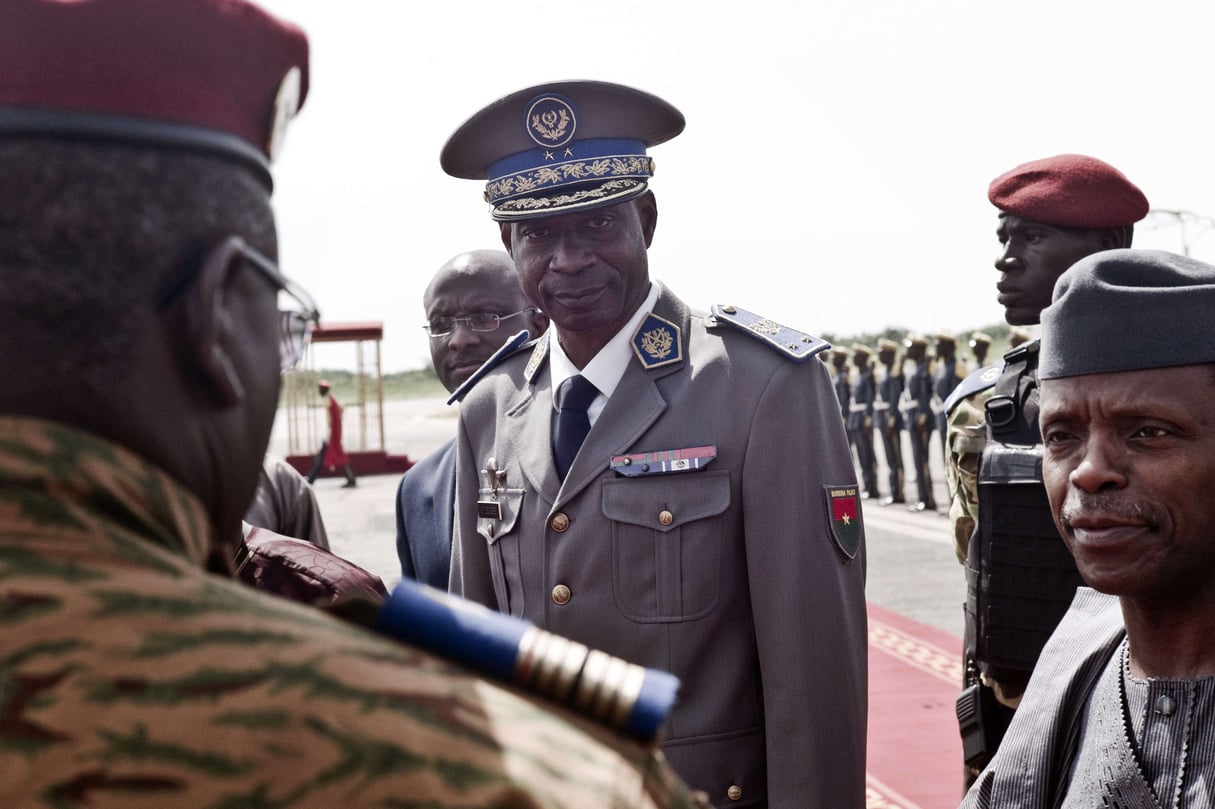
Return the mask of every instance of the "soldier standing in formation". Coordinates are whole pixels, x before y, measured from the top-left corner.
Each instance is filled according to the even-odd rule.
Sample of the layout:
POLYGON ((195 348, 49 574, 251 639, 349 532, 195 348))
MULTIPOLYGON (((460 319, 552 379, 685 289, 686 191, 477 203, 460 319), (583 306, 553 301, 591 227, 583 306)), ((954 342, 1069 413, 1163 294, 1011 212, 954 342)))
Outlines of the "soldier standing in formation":
POLYGON ((965 367, 956 357, 956 339, 953 335, 942 333, 935 337, 935 358, 933 374, 933 408, 936 429, 940 437, 943 459, 947 458, 946 435, 946 418, 943 403, 966 376, 965 367))
POLYGON ((878 341, 878 359, 883 368, 882 377, 877 381, 874 409, 875 426, 881 438, 888 475, 889 494, 879 501, 880 505, 905 504, 904 485, 904 469, 902 447, 902 434, 904 423, 900 406, 904 382, 901 362, 896 361, 900 344, 892 340, 883 338, 878 341))
POLYGON ((986 333, 978 331, 973 331, 970 337, 969 343, 974 361, 974 366, 976 369, 984 367, 986 363, 986 357, 992 341, 991 337, 986 333))
POLYGON ((909 432, 913 464, 916 475, 917 501, 907 507, 912 511, 936 511, 929 460, 931 438, 936 425, 928 351, 929 341, 920 335, 909 335, 905 340, 905 358, 914 364, 907 378, 900 405, 904 421, 909 432))
MULTIPOLYGON (((847 423, 852 396, 852 389, 848 362, 850 355, 849 350, 841 346, 836 346, 829 350, 832 370, 832 380, 841 415, 842 420, 847 423)), ((851 434, 849 440, 851 444, 851 434)))
MULTIPOLYGON (((971 373, 948 402, 949 450, 954 538, 967 569, 965 689, 959 700, 959 717, 972 717, 961 728, 970 778, 993 754, 1027 683, 1041 649, 1070 602, 1080 578, 1053 522, 1040 474, 1043 447, 1038 425, 1038 341, 1032 340, 1006 353, 1002 364, 971 373)), ((999 211, 998 299, 1011 326, 1037 325, 1060 275, 1080 259, 1100 251, 1131 246, 1134 224, 1148 214, 1148 202, 1142 192, 1114 167, 1089 156, 1065 154, 1021 164, 991 182, 987 198, 999 211)))
POLYGON ((855 342, 851 347, 853 364, 856 369, 856 376, 852 385, 851 398, 847 420, 847 427, 861 473, 864 498, 876 498, 878 494, 876 479, 876 462, 873 437, 874 427, 874 408, 876 393, 871 348, 855 342))

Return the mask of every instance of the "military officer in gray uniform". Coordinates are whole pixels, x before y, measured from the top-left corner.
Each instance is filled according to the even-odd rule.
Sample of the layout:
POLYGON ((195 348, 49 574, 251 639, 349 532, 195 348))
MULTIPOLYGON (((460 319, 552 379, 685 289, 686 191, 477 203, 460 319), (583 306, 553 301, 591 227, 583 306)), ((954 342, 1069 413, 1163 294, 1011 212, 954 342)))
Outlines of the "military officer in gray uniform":
POLYGON ((851 388, 851 398, 848 410, 847 429, 861 473, 864 490, 862 495, 865 499, 877 497, 876 472, 876 463, 873 438, 874 424, 874 406, 876 391, 872 361, 872 351, 869 347, 855 342, 851 348, 853 364, 856 369, 856 376, 851 388))
POLYGON ((875 426, 881 438, 888 474, 889 494, 878 502, 881 506, 905 503, 904 488, 904 470, 902 448, 903 420, 899 405, 903 390, 902 362, 896 362, 899 344, 891 339, 883 338, 878 340, 878 359, 884 371, 877 384, 874 405, 875 426))
POLYGON ((486 180, 486 198, 531 302, 551 317, 551 327, 533 347, 504 357, 465 385, 457 436, 457 487, 451 590, 627 660, 671 670, 683 684, 666 728, 664 750, 676 770, 720 807, 861 807, 865 799, 866 651, 865 556, 859 487, 827 369, 811 358, 827 344, 730 304, 696 312, 649 274, 647 251, 655 231, 658 204, 648 185, 654 165, 646 150, 681 133, 685 118, 671 104, 640 90, 604 82, 566 81, 525 88, 488 105, 456 130, 443 149, 441 163, 452 176, 486 180))

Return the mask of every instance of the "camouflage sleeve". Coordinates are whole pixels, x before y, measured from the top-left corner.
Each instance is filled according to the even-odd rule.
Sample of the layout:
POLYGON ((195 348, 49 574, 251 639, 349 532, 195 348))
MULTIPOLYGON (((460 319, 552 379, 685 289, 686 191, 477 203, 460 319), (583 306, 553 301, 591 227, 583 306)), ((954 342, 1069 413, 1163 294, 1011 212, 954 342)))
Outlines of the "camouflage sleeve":
POLYGON ((994 389, 988 388, 961 400, 949 411, 947 422, 947 461, 946 466, 947 482, 951 500, 949 514, 955 545, 955 553, 960 563, 965 563, 969 542, 978 519, 978 477, 980 457, 986 442, 986 434, 984 405, 994 389))

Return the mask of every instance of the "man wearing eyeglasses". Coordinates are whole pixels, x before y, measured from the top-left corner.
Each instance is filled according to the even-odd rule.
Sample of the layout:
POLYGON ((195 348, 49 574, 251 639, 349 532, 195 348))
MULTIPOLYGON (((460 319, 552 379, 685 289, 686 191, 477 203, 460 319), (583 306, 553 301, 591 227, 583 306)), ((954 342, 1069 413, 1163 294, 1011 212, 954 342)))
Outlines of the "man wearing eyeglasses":
MULTIPOLYGON (((433 367, 441 383, 450 393, 456 390, 511 336, 524 329, 535 339, 548 327, 548 317, 527 303, 511 259, 504 251, 476 250, 455 256, 440 268, 423 295, 433 367)), ((397 550, 403 577, 411 578, 446 591, 449 579, 455 480, 455 438, 411 468, 404 475, 398 488, 396 508, 397 550)))
POLYGON ((269 163, 308 88, 308 43, 302 31, 241 0, 5 0, 0 5, 0 392, 0 698, 0 802, 6 807, 62 806, 367 808, 395 805, 470 806, 687 807, 697 805, 652 748, 412 647, 387 640, 317 610, 266 595, 231 580, 231 547, 255 488, 278 405, 281 370, 296 362, 317 310, 278 270, 269 163))

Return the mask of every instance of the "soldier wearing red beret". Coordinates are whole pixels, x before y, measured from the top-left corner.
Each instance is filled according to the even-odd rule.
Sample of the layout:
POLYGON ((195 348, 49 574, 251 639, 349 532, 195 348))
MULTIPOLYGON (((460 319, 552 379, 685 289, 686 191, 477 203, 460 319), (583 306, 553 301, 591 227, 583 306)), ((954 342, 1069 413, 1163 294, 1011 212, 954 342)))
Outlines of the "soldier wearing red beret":
MULTIPOLYGON (((0 803, 5 807, 294 807, 474 806, 697 807, 655 749, 516 690, 495 686, 480 673, 236 582, 229 560, 257 482, 279 402, 280 373, 296 363, 318 314, 309 297, 279 271, 269 167, 308 88, 308 43, 303 32, 242 0, 3 0, 0 4, 0 370, 6 382, 0 389, 0 688, 4 714, 0 756, 0 803)), ((605 714, 620 712, 622 689, 589 674, 578 685, 605 714)), ((549 674, 553 660, 536 648, 526 663, 549 674)), ((596 658, 607 671, 635 670, 596 658)))
MULTIPOLYGON (((1081 579, 1054 526, 1040 475, 1042 444, 1038 428, 1037 364, 1039 343, 1034 339, 1007 353, 1001 363, 972 372, 946 401, 947 444, 946 455, 956 549, 967 570, 965 689, 958 701, 968 780, 992 756, 1016 707, 1044 643, 1064 613, 1081 579)), ((1134 226, 1150 209, 1146 197, 1124 174, 1101 160, 1083 155, 1065 154, 1021 164, 991 181, 987 197, 999 211, 997 235, 1002 247, 994 265, 999 272, 997 298, 1011 327, 1034 326, 1049 303, 1056 280, 1076 261, 1096 252, 1131 246, 1134 226)))

